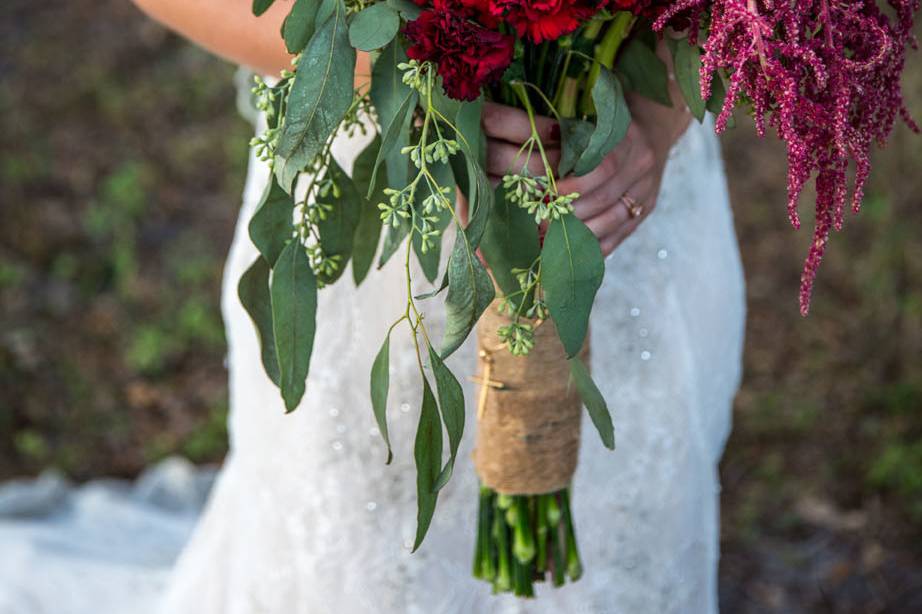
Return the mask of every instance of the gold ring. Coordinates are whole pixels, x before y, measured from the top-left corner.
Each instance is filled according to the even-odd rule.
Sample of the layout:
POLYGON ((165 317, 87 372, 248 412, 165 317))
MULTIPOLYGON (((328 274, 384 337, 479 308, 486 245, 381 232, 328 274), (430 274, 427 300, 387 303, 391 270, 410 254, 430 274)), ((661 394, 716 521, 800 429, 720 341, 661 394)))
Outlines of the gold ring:
POLYGON ((638 202, 626 193, 617 200, 627 208, 630 218, 634 219, 642 215, 644 209, 643 205, 636 203, 638 202))

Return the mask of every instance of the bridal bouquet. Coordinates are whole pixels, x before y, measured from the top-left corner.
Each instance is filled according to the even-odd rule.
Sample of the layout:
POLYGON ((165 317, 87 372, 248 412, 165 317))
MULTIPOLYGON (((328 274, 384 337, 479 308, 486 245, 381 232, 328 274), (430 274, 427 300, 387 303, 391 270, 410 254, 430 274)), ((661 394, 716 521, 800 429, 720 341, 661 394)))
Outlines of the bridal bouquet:
MULTIPOLYGON (((280 32, 295 64, 272 86, 258 79, 255 89, 270 128, 253 142, 261 156, 272 164, 273 178, 249 227, 260 255, 240 281, 239 293, 259 332, 265 371, 279 387, 287 408, 292 411, 304 395, 317 319, 317 290, 340 279, 349 265, 356 285, 400 251, 406 277, 406 309, 396 317, 371 368, 371 399, 375 417, 391 458, 385 410, 388 398, 390 337, 401 325, 410 331, 419 365, 422 402, 414 447, 418 504, 415 550, 423 542, 441 489, 451 477, 464 425, 464 400, 460 383, 444 363, 478 325, 479 372, 478 427, 475 465, 482 484, 473 573, 500 590, 530 597, 534 581, 550 578, 556 586, 582 575, 568 493, 578 453, 581 406, 585 406, 606 447, 614 448, 613 425, 606 404, 586 369, 588 317, 605 268, 594 234, 571 212, 578 194, 558 192, 558 178, 592 171, 625 135, 631 120, 625 92, 671 106, 668 79, 675 77, 689 111, 699 120, 710 110, 722 132, 740 105, 754 116, 759 135, 771 126, 788 147, 788 214, 798 227, 797 201, 809 178, 816 177, 815 237, 804 267, 800 299, 802 312, 807 312, 812 283, 831 228, 841 228, 848 199, 857 212, 870 168, 869 150, 887 138, 898 115, 915 128, 901 102, 900 77, 918 0, 768 0, 295 0, 280 32), (498 186, 492 186, 484 170, 485 140, 479 123, 485 99, 519 107, 530 117, 531 134, 498 186), (357 159, 351 178, 333 159, 330 146, 338 134, 365 129, 371 117, 380 132, 357 159), (538 115, 551 116, 560 126, 561 161, 553 167, 535 122, 538 115), (441 295, 447 319, 441 340, 433 338, 423 318, 425 304, 441 295), (356 50, 371 52, 374 64, 370 86, 353 86, 356 50), (433 290, 414 296, 413 271, 421 270, 433 290), (455 238, 443 272, 440 268, 443 236, 455 238), (671 54, 671 70, 657 52, 663 39, 671 54)), ((275 0, 254 0, 254 12, 261 15, 275 0)))

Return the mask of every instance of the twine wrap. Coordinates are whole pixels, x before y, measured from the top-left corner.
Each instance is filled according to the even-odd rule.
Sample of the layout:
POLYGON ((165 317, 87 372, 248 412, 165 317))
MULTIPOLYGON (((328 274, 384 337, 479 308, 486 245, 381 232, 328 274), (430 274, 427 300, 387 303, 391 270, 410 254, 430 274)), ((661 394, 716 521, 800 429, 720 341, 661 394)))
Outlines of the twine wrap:
MULTIPOLYGON (((499 301, 495 301, 485 312, 478 323, 478 381, 481 385, 474 464, 483 484, 500 493, 521 495, 550 493, 565 488, 571 483, 578 459, 582 405, 576 388, 571 384, 569 364, 552 320, 541 322, 534 330, 535 344, 527 356, 513 356, 499 341, 496 329, 512 321, 498 312, 499 301)), ((580 356, 588 360, 588 338, 580 356)))

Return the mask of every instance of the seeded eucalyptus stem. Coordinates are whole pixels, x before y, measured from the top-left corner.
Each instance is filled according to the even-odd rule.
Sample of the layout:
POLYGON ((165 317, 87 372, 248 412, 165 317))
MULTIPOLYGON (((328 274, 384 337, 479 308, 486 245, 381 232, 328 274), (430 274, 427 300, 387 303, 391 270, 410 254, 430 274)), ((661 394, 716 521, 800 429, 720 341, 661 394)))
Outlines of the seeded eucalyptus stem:
POLYGON ((552 581, 555 586, 561 586, 569 579, 574 582, 581 577, 582 571, 569 502, 569 489, 538 495, 511 495, 501 494, 485 486, 481 486, 479 499, 478 526, 473 566, 474 576, 492 584, 494 593, 510 592, 521 597, 534 597, 534 582, 552 581))

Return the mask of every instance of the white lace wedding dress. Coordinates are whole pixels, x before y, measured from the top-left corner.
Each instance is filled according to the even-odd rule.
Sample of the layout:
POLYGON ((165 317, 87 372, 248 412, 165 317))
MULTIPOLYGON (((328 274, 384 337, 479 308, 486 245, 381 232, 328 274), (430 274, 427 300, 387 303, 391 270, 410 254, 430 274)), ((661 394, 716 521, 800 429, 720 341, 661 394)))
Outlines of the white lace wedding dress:
MULTIPOLYGON (((161 610, 164 614, 479 613, 484 612, 701 613, 716 612, 718 543, 718 462, 730 427, 731 403, 738 386, 744 323, 743 281, 718 146, 709 125, 693 124, 671 153, 657 209, 607 262, 606 277, 595 304, 591 326, 592 370, 614 414, 617 451, 604 450, 587 419, 573 492, 576 526, 586 573, 581 580, 558 590, 539 584, 537 600, 491 595, 489 586, 470 577, 478 486, 469 458, 474 429, 472 385, 468 391, 468 429, 453 479, 440 496, 433 524, 420 552, 409 554, 415 527, 415 474, 412 449, 421 387, 408 334, 401 329, 391 337, 391 394, 388 413, 396 460, 388 467, 370 407, 367 376, 388 327, 406 305, 401 258, 395 258, 356 289, 348 276, 320 293, 319 325, 305 399, 296 411, 286 415, 278 392, 261 368, 256 334, 236 295, 237 280, 257 255, 246 229, 268 178, 266 166, 252 159, 237 230, 226 268, 223 307, 229 342, 231 451, 195 535, 180 560, 161 610)), ((336 159, 348 171, 366 139, 340 139, 333 148, 336 159)), ((451 360, 458 373, 471 373, 475 362, 469 344, 451 360)), ((426 304, 429 326, 441 320, 438 298, 426 304)))

